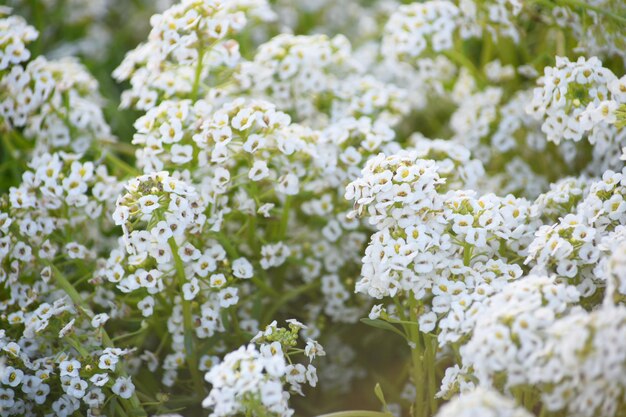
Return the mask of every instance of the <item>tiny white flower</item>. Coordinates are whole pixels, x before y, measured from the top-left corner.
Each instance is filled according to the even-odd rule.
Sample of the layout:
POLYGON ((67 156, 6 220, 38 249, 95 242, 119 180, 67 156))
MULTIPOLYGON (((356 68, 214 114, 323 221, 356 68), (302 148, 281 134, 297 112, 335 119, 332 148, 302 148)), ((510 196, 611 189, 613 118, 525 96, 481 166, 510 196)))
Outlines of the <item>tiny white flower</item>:
POLYGON ((248 178, 254 181, 259 181, 269 176, 269 170, 265 161, 255 161, 253 165, 250 169, 248 173, 248 178))
POLYGON ((232 265, 232 269, 234 277, 245 279, 252 278, 253 274, 253 267, 251 263, 247 259, 242 257, 235 260, 232 265))
POLYGON ((102 326, 108 321, 109 317, 109 315, 105 313, 101 313, 96 315, 92 318, 91 323, 92 327, 97 328, 102 326))
POLYGON ((60 372, 60 376, 67 376, 71 378, 78 377, 80 369, 82 365, 78 360, 65 360, 67 361, 62 361, 59 365, 60 372))
POLYGON ((138 202, 140 207, 141 212, 144 214, 150 214, 154 211, 160 207, 159 200, 156 195, 147 195, 139 198, 138 202))
POLYGON ((124 399, 129 399, 134 393, 135 387, 132 382, 130 377, 119 377, 111 388, 112 392, 124 399))
POLYGON ((183 294, 183 298, 186 300, 193 300, 199 292, 200 290, 198 283, 198 281, 196 278, 192 278, 189 282, 187 282, 182 286, 183 294))
POLYGON ((97 373, 99 374, 95 374, 90 378, 90 382, 99 387, 103 386, 107 383, 109 379, 109 375, 105 373, 97 373))
POLYGON ((432 311, 421 315, 418 321, 419 323, 419 328, 421 332, 425 333, 429 333, 434 330, 437 322, 437 315, 432 311))

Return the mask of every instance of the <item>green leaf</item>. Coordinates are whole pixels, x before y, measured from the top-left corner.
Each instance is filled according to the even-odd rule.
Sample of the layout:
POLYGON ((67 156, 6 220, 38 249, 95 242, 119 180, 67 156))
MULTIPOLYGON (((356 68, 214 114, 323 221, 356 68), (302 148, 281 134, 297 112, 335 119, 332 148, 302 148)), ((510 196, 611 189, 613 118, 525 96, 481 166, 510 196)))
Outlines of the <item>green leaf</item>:
POLYGON ((382 388, 381 387, 380 383, 377 383, 374 389, 375 394, 383 406, 383 408, 385 412, 389 412, 387 405, 382 388))
POLYGON ((401 320, 390 318, 386 318, 385 320, 391 323, 396 324, 406 325, 413 326, 419 326, 418 322, 414 321, 401 320))
POLYGON ((394 332, 403 338, 408 341, 406 335, 395 326, 387 322, 380 320, 373 320, 366 318, 361 318, 361 322, 367 325, 377 328, 394 332))

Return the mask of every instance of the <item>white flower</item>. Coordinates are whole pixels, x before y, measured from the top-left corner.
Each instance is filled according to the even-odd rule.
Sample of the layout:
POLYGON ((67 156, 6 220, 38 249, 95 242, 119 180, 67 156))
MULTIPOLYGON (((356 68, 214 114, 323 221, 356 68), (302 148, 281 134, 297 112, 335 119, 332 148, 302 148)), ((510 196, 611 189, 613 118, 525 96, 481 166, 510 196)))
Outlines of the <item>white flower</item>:
POLYGON ((292 173, 284 175, 278 179, 278 183, 276 185, 276 192, 287 195, 296 195, 299 191, 299 180, 297 176, 292 173))
POLYGON ((183 294, 183 298, 186 300, 193 300, 199 292, 200 290, 198 283, 198 281, 196 278, 192 278, 189 282, 187 282, 182 286, 183 294))
POLYGON ((76 398, 82 398, 85 394, 88 386, 87 382, 77 377, 71 379, 70 384, 67 391, 68 394, 76 398))
POLYGON ((265 203, 267 204, 263 204, 257 211, 259 214, 263 215, 263 217, 267 218, 271 216, 270 210, 272 210, 275 206, 275 204, 271 203, 265 203))
POLYGON ((269 170, 265 161, 255 161, 253 165, 250 169, 248 173, 248 178, 254 181, 259 181, 269 176, 269 170))
POLYGON ((428 312, 428 313, 421 315, 419 319, 419 328, 421 332, 428 333, 432 332, 434 330, 437 323, 437 315, 433 312, 428 312))
POLYGON ((283 388, 282 384, 278 381, 271 381, 271 380, 262 384, 260 388, 260 392, 261 400, 266 407, 271 407, 278 403, 282 402, 283 396, 283 388))
POLYGON ((225 308, 229 307, 229 306, 237 304, 239 300, 238 293, 238 289, 234 287, 230 287, 222 290, 218 294, 220 307, 225 308))
POLYGON ((92 318, 91 323, 92 327, 97 328, 102 326, 108 321, 109 317, 109 315, 105 313, 101 313, 96 315, 92 318))
POLYGON ((74 327, 75 319, 73 319, 63 327, 59 332, 58 337, 61 338, 65 337, 68 334, 73 331, 74 327))
POLYGON ((326 354, 322 346, 317 341, 310 339, 308 339, 305 348, 305 356, 307 356, 311 361, 315 359, 316 356, 325 356, 326 354))
POLYGON ((152 212, 160 207, 159 200, 156 195, 147 195, 139 198, 138 202, 140 206, 140 210, 141 210, 143 214, 151 214, 152 212))
POLYGON ((247 279, 252 278, 254 272, 252 264, 244 257, 234 260, 232 265, 233 275, 238 278, 247 279))
POLYGON ((153 314, 154 302, 155 304, 154 299, 152 296, 147 296, 138 302, 137 307, 141 310, 142 314, 144 317, 148 317, 152 315, 153 314))
POLYGON ((130 377, 118 377, 114 384, 111 388, 112 392, 122 398, 127 399, 131 397, 134 393, 135 387, 132 382, 130 377))
POLYGON ((2 370, 1 380, 2 384, 12 387, 17 387, 21 383, 24 376, 24 372, 20 369, 16 369, 10 366, 9 366, 2 370))
POLYGON ((384 308, 383 304, 377 304, 372 307, 370 312, 368 316, 370 320, 375 320, 379 318, 381 314, 384 310, 384 308))
POLYGON ((103 370, 108 369, 112 371, 115 371, 119 358, 118 356, 111 353, 104 353, 104 354, 100 356, 99 360, 98 367, 103 370))
POLYGON ((211 288, 220 288, 224 286, 227 282, 226 278, 224 274, 212 274, 210 278, 209 285, 210 283, 211 288))
POLYGON ((192 160, 193 156, 193 147, 190 145, 184 145, 174 144, 171 148, 171 161, 175 164, 184 164, 192 160))
POLYGON ((109 375, 105 373, 97 373, 99 374, 95 374, 90 378, 90 382, 99 387, 103 386, 107 383, 109 379, 109 375))

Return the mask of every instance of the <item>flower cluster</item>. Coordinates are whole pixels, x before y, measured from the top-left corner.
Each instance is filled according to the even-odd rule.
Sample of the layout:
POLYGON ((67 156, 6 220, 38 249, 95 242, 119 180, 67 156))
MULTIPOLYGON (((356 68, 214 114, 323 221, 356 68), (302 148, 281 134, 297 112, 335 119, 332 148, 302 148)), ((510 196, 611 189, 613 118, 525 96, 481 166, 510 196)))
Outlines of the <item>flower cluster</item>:
POLYGON ((124 92, 122 99, 123 106, 147 110, 157 105, 160 100, 176 97, 180 94, 189 94, 197 96, 200 92, 209 93, 206 88, 200 86, 200 80, 207 78, 209 74, 234 67, 240 59, 239 45, 231 36, 242 31, 246 24, 248 15, 263 20, 271 20, 275 16, 264 0, 213 0, 206 2, 194 0, 186 0, 171 7, 161 14, 154 15, 151 19, 152 28, 148 41, 129 53, 113 75, 119 81, 129 80, 132 88, 124 92))
MULTIPOLYGON (((582 116, 584 112, 589 106, 595 106, 609 97, 609 87, 616 79, 615 75, 609 70, 603 67, 601 61, 597 58, 593 57, 587 60, 583 56, 573 63, 567 57, 556 57, 556 67, 546 67, 544 75, 538 81, 542 85, 533 91, 533 99, 526 108, 528 112, 543 120, 542 129, 549 141, 559 142, 563 139, 568 140, 580 141, 588 130, 594 126, 582 116)), ((607 111, 605 107, 599 110, 600 115, 607 111)), ((594 138, 592 133, 589 138, 592 142, 594 138)))
MULTIPOLYGON (((476 320, 476 325, 471 340, 460 349, 464 366, 472 368, 474 374, 480 382, 490 384, 499 375, 504 378, 507 387, 530 382, 526 370, 534 364, 535 352, 542 350, 541 344, 547 343, 544 334, 557 318, 567 314, 569 309, 574 308, 580 296, 574 287, 556 283, 553 278, 538 275, 526 277, 505 287, 486 302, 486 306, 476 320)), ((549 373, 553 371, 543 368, 540 373, 549 373)))
POLYGON ((615 415, 623 404, 626 386, 624 371, 626 364, 626 356, 624 350, 611 348, 618 345, 626 330, 626 309, 622 306, 608 306, 590 313, 580 311, 557 320, 548 330, 545 350, 541 352, 540 358, 533 368, 528 369, 532 384, 542 384, 554 388, 550 390, 546 389, 542 396, 548 409, 554 411, 566 409, 567 414, 588 417, 599 415, 615 415))
POLYGON ((436 161, 420 159, 420 153, 412 152, 389 157, 379 156, 370 160, 364 169, 364 177, 349 184, 346 197, 355 199, 357 215, 367 212, 370 222, 380 229, 372 237, 363 259, 362 277, 355 289, 376 298, 405 293, 427 305, 419 318, 420 330, 430 333, 436 327, 441 330, 438 336, 440 344, 455 342, 474 328, 474 317, 481 311, 483 302, 506 286, 508 282, 520 278, 523 271, 518 265, 508 263, 530 243, 536 222, 530 203, 513 197, 500 198, 490 193, 478 198, 473 191, 451 191, 443 193, 444 179, 439 177, 436 161))
POLYGON ((98 89, 98 83, 83 65, 70 58, 49 61, 42 57, 38 57, 27 63, 30 53, 19 40, 33 41, 39 34, 19 18, 11 16, 6 18, 0 17, 0 38, 14 41, 5 48, 13 55, 19 53, 19 58, 9 58, 4 66, 4 53, 0 65, 0 71, 6 68, 8 72, 0 72, 0 124, 7 130, 23 129, 22 135, 34 142, 35 153, 40 153, 67 150, 77 153, 82 153, 88 150, 94 142, 111 142, 115 140, 104 117, 98 89))
MULTIPOLYGON (((288 320, 290 329, 278 328, 275 320, 251 340, 256 343, 243 346, 225 356, 222 362, 216 365, 204 376, 213 387, 209 395, 203 402, 203 406, 212 409, 211 417, 230 416, 242 413, 268 412, 272 415, 283 417, 293 416, 294 411, 288 407, 290 392, 302 394, 302 383, 315 387, 317 383, 316 368, 310 364, 293 363, 290 355, 297 352, 298 333, 305 326, 294 320, 288 320)), ((318 356, 325 355, 324 349, 314 340, 308 339, 304 350, 299 349, 311 362, 318 356)))
POLYGON ((245 91, 249 90, 252 95, 270 100, 280 108, 293 113, 297 120, 312 119, 318 111, 316 107, 325 105, 324 101, 330 101, 325 96, 333 94, 340 84, 340 78, 356 71, 351 52, 350 44, 345 37, 339 36, 329 39, 326 35, 308 36, 298 36, 283 34, 260 46, 253 60, 241 64, 235 76, 239 89, 245 91), (310 99, 313 95, 315 100, 310 99))
POLYGON ((607 272, 603 262, 597 263, 603 258, 608 257, 607 253, 600 250, 600 242, 626 220, 626 204, 623 193, 624 188, 624 173, 617 173, 606 171, 601 180, 591 183, 587 195, 575 208, 572 212, 562 217, 554 224, 541 226, 538 230, 535 238, 529 248, 529 256, 526 262, 534 262, 535 267, 555 273, 576 285, 582 296, 590 297, 596 294, 598 287, 605 287, 607 279, 607 272))
POLYGON ((12 66, 28 60, 30 57, 30 51, 26 48, 26 44, 35 40, 39 33, 22 18, 18 16, 13 16, 1 17, 5 14, 0 9, 0 38, 2 42, 0 45, 0 71, 4 70, 12 66))
POLYGON ((626 41, 624 5, 617 1, 429 0, 425 1, 237 0, 33 0, 0 7, 0 416, 177 417, 184 415, 287 417, 295 415, 397 416, 620 417, 626 407, 626 306, 626 41), (332 413, 352 405, 356 397, 362 410, 332 413))
MULTIPOLYGON (((96 314, 82 303, 78 292, 67 293, 61 289, 70 285, 64 270, 74 270, 81 274, 91 267, 97 255, 93 242, 100 242, 99 251, 107 247, 105 232, 111 228, 112 201, 119 187, 116 179, 109 175, 105 166, 81 161, 79 156, 64 153, 46 154, 31 160, 31 170, 24 173, 21 185, 12 188, 0 204, 0 274, 1 292, 6 295, 1 304, 3 328, 0 332, 0 345, 3 361, 0 372, 3 411, 7 415, 43 415, 52 410, 58 416, 68 416, 79 410, 97 412, 112 395, 125 399, 133 397, 134 386, 121 365, 117 366, 132 350, 114 347, 103 328, 110 316, 106 313, 96 314), (63 266, 58 259, 66 260, 63 266)), ((126 409, 135 407, 135 402, 126 409)))
POLYGON ((437 0, 420 3, 414 3, 402 6, 391 16, 387 24, 382 46, 384 54, 391 59, 401 59, 414 58, 423 54, 426 49, 438 52, 449 49, 453 46, 454 32, 457 28, 460 11, 453 1, 443 1, 437 0))
POLYGON ((456 397, 447 404, 443 406, 437 417, 477 417, 481 416, 500 417, 528 417, 533 416, 528 411, 516 405, 514 401, 501 395, 497 392, 478 387, 477 389, 466 394, 456 397))
POLYGON ((464 39, 483 36, 483 30, 496 39, 499 36, 511 38, 519 42, 519 34, 513 20, 522 11, 522 2, 518 0, 472 1, 430 0, 425 2, 416 2, 398 7, 397 11, 391 15, 387 23, 382 44, 382 50, 386 57, 396 60, 410 60, 432 52, 440 52, 452 49, 456 39, 464 39))

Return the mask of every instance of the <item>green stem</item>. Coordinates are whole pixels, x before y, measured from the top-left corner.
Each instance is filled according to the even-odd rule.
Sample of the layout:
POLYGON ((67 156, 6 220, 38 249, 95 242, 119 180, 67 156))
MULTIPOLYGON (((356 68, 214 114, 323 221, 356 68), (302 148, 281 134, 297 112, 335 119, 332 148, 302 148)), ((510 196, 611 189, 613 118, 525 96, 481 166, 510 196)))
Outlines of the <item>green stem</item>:
POLYGON ((41 33, 45 30, 44 15, 45 6, 41 4, 36 0, 30 0, 30 4, 33 15, 33 20, 35 28, 40 32, 40 34, 29 49, 32 51, 33 58, 41 54, 44 35, 43 37, 41 33))
POLYGON ((203 66, 203 60, 205 53, 205 48, 200 48, 198 55, 198 61, 196 67, 193 84, 192 88, 191 95, 192 100, 196 101, 198 98, 199 89, 203 66))
POLYGON ((69 335, 64 338, 68 344, 70 344, 76 351, 80 353, 80 355, 84 358, 90 357, 91 356, 87 350, 81 345, 80 341, 76 340, 75 339, 75 335, 69 335))
MULTIPOLYGON (((131 157, 135 157, 137 148, 134 145, 120 141, 115 141, 101 140, 100 143, 108 147, 114 148, 116 152, 124 154, 131 157)), ((111 152, 110 148, 108 151, 111 152)))
MULTIPOLYGON (((197 354, 194 347, 193 328, 193 321, 191 307, 191 302, 182 298, 184 334, 184 343, 187 363, 199 396, 203 398, 206 394, 203 388, 204 384, 198 368, 198 361, 197 354)), ((183 293, 182 286, 186 283, 186 279, 183 262, 178 253, 178 246, 174 238, 170 237, 169 242, 175 265, 177 279, 181 294, 183 293)))
POLYGON ((472 258, 472 252, 473 246, 469 244, 465 243, 464 245, 463 254, 463 262, 464 266, 470 266, 470 265, 472 258))
POLYGON ((141 326, 139 326, 141 327, 137 330, 133 332, 121 335, 114 338, 111 340, 114 342, 130 337, 135 336, 142 333, 146 330, 147 330, 147 327, 141 326))
MULTIPOLYGON (((415 326, 408 326, 410 339, 414 345, 411 348, 411 363, 413 383, 414 383, 416 390, 415 402, 413 412, 414 417, 426 417, 428 414, 426 402, 424 400, 425 389, 427 386, 424 382, 424 371, 423 367, 424 358, 419 329, 415 326)), ((415 298, 412 296, 409 297, 409 317, 410 321, 417 322, 417 307, 415 298)))
POLYGON ((427 368, 428 388, 428 397, 430 404, 430 411, 431 415, 437 414, 438 404, 435 394, 437 392, 436 369, 436 362, 437 340, 436 336, 424 335, 424 340, 426 347, 426 357, 425 364, 427 368))
MULTIPOLYGON (((75 305, 79 307, 90 319, 94 316, 93 312, 89 308, 79 293, 61 271, 54 264, 49 264, 54 274, 56 284, 67 294, 75 305)), ((131 407, 127 415, 141 417, 147 416, 146 412, 143 408, 137 396, 135 391, 128 401, 129 401, 131 407)), ((104 346, 113 348, 114 345, 104 328, 101 328, 103 343, 104 346)), ((122 377, 129 377, 121 362, 116 369, 117 374, 122 377)))
POLYGON ((131 175, 132 176, 137 176, 141 173, 135 168, 130 165, 121 159, 111 152, 105 152, 105 159, 109 162, 114 166, 131 175))

